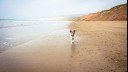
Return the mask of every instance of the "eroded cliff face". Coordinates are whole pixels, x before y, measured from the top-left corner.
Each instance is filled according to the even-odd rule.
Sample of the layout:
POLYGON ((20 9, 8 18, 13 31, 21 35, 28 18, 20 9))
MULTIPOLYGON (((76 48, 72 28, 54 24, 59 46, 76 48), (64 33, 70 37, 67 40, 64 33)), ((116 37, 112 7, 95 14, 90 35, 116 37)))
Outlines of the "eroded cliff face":
POLYGON ((93 13, 83 16, 73 19, 73 20, 80 21, 114 21, 123 20, 127 20, 127 4, 121 4, 123 5, 119 5, 112 8, 108 10, 100 11, 102 12, 93 13))

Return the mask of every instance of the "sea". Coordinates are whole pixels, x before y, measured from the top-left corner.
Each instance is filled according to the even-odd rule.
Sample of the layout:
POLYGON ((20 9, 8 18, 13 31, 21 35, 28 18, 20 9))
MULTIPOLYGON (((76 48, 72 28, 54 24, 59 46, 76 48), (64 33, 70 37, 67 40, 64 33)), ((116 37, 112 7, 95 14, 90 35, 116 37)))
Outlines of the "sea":
POLYGON ((32 40, 38 37, 47 35, 51 33, 52 31, 63 28, 67 27, 71 22, 69 21, 52 21, 36 20, 0 20, 0 51, 12 48, 19 45, 23 44, 32 40))

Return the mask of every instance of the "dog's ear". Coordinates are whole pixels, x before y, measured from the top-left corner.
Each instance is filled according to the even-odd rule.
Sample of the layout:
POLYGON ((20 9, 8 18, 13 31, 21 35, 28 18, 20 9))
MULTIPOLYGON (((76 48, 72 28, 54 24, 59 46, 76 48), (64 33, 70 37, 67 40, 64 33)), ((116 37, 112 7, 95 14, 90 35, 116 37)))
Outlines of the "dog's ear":
POLYGON ((73 30, 73 32, 76 32, 76 30, 73 30))
POLYGON ((69 31, 72 32, 72 30, 69 31))

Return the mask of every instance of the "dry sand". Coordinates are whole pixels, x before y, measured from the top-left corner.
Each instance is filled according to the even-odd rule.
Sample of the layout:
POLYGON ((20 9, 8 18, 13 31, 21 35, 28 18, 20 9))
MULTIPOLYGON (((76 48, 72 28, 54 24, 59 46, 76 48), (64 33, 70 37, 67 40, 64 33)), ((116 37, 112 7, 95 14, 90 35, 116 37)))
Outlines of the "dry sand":
POLYGON ((57 30, 50 34, 46 36, 38 38, 22 45, 16 47, 8 50, 2 53, 0 53, 0 72, 127 72, 127 45, 127 22, 125 21, 94 21, 84 22, 80 21, 82 22, 76 22, 72 23, 69 27, 70 28, 76 29, 76 33, 75 42, 74 44, 70 44, 70 38, 69 29, 61 29, 57 30))

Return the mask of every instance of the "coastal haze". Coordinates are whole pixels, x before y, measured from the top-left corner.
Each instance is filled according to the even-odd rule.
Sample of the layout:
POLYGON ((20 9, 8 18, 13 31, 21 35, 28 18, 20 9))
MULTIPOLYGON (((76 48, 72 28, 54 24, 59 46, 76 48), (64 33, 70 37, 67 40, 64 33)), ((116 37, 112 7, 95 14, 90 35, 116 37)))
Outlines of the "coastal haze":
POLYGON ((39 0, 33 1, 27 0, 23 0, 19 2, 18 0, 9 0, 11 1, 4 0, 0 0, 0 11, 1 9, 0 16, 0 72, 127 72, 127 0, 109 0, 105 1, 95 0, 92 1, 88 0, 85 1, 81 0, 39 0), (71 38, 70 30, 76 30, 74 43, 73 44, 71 38))

